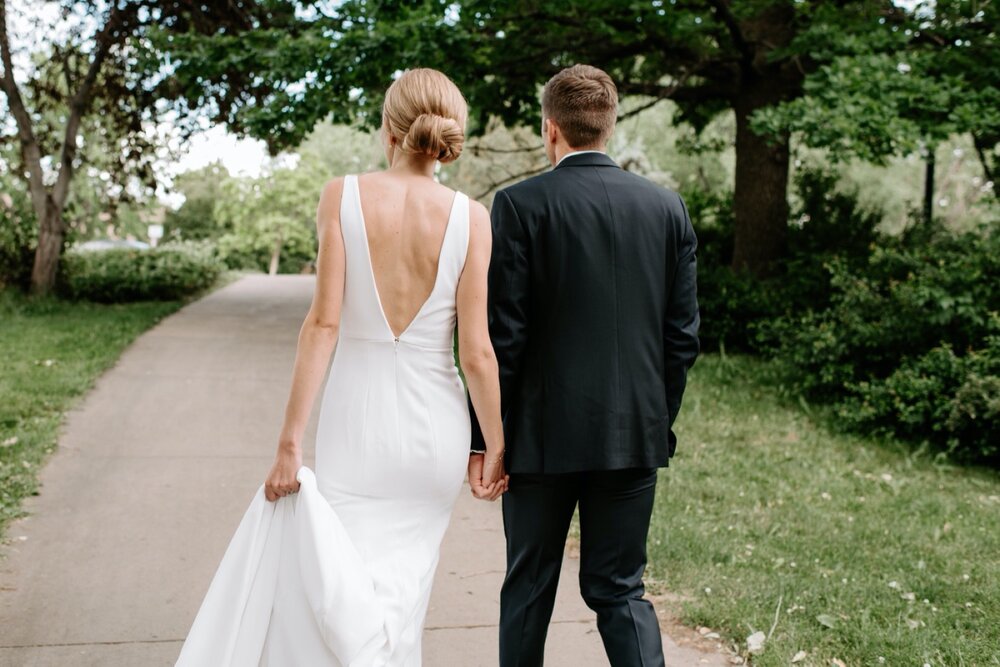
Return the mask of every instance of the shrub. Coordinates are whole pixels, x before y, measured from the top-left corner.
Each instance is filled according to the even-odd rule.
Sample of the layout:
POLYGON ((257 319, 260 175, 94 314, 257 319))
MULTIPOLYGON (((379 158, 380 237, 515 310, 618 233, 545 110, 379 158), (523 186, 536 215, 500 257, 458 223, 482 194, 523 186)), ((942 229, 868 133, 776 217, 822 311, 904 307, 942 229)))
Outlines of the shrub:
MULTIPOLYGON (((5 188, 0 194, 0 288, 7 286, 15 286, 25 291, 28 287, 33 263, 38 231, 35 218, 26 195, 17 188, 5 188)), ((6 184, 0 179, 0 188, 6 184)))
POLYGON ((732 192, 717 193, 695 188, 683 194, 698 237, 698 296, 701 321, 699 336, 703 350, 726 349, 732 351, 751 351, 755 322, 774 315, 776 306, 769 290, 761 288, 763 283, 752 276, 732 269, 734 218, 732 192))
POLYGON ((857 192, 837 190, 837 175, 816 169, 803 169, 796 174, 795 189, 799 203, 793 213, 789 232, 787 256, 770 277, 761 279, 731 269, 734 221, 732 213, 732 196, 693 190, 684 195, 699 238, 699 301, 702 318, 700 337, 704 348, 708 350, 721 348, 752 352, 774 346, 769 338, 758 334, 759 326, 781 317, 828 307, 832 292, 830 262, 838 262, 852 270, 868 262, 878 236, 876 228, 882 217, 881 211, 864 211, 858 202, 857 192))
POLYGON ((970 352, 963 356, 956 355, 950 345, 942 345, 919 357, 907 359, 884 380, 865 381, 848 386, 853 395, 843 403, 838 413, 846 425, 859 429, 869 429, 915 440, 940 442, 955 458, 1000 463, 1000 336, 990 336, 984 349, 970 352))
POLYGON ((146 300, 171 300, 180 298, 210 286, 217 278, 222 268, 211 244, 202 242, 167 243, 152 249, 117 248, 93 251, 81 251, 71 250, 65 253, 60 266, 59 289, 67 297, 103 302, 122 302, 146 300))
POLYGON ((904 359, 921 356, 936 347, 946 344, 959 351, 981 346, 990 332, 991 313, 1000 312, 1000 293, 994 287, 1000 280, 1000 234, 994 231, 953 236, 943 233, 931 238, 886 240, 860 268, 838 260, 827 262, 832 292, 828 309, 789 315, 759 326, 759 339, 794 367, 802 388, 813 398, 832 398, 843 394, 846 386, 874 378, 885 378, 897 369, 904 359))
POLYGON ((955 236, 926 228, 901 239, 884 241, 865 266, 853 267, 839 260, 828 263, 832 289, 830 306, 824 310, 788 315, 758 326, 759 337, 772 347, 790 372, 792 380, 808 397, 838 403, 840 417, 847 426, 890 433, 906 438, 937 443, 960 458, 995 461, 998 440, 995 422, 1000 381, 1000 323, 1000 290, 1000 233, 994 230, 955 236))
POLYGON ((699 259, 698 280, 698 297, 701 322, 699 337, 703 349, 753 352, 758 323, 783 313, 783 302, 770 286, 771 281, 761 281, 748 274, 735 271, 727 265, 703 265, 699 259))
POLYGON ((857 190, 845 191, 837 189, 838 176, 828 171, 812 168, 799 170, 795 178, 795 192, 799 203, 793 212, 788 237, 788 256, 779 268, 776 278, 768 287, 773 291, 780 293, 788 313, 822 309, 829 305, 832 292, 831 275, 826 264, 836 262, 855 272, 866 264, 880 239, 877 227, 883 216, 882 212, 866 210, 859 204, 857 190))

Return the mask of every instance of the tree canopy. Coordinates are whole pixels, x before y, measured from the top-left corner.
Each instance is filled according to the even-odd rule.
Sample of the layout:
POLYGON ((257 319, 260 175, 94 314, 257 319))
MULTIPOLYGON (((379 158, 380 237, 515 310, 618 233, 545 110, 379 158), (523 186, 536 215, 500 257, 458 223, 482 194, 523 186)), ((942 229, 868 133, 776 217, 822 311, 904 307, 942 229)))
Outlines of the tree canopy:
POLYGON ((418 0, 393 4, 351 0, 321 10, 314 6, 296 16, 295 26, 259 24, 250 34, 172 35, 152 39, 164 55, 163 64, 191 103, 211 104, 217 117, 238 130, 266 139, 273 149, 294 142, 320 117, 377 123, 381 94, 396 71, 413 66, 439 67, 457 81, 471 103, 476 129, 486 128, 488 119, 495 116, 510 124, 538 124, 538 86, 562 67, 581 61, 599 65, 613 75, 622 94, 642 96, 649 105, 668 98, 680 105, 678 120, 701 128, 721 110, 735 111, 737 158, 734 202, 737 234, 734 264, 758 273, 767 272, 782 254, 787 220, 788 130, 781 128, 764 137, 749 129, 752 114, 802 97, 808 77, 838 58, 893 52, 907 43, 901 28, 911 17, 889 1, 817 2, 746 0, 620 2, 616 0, 560 1, 418 0), (233 96, 228 82, 248 79, 261 83, 246 97, 233 96))
POLYGON ((51 0, 71 29, 53 38, 52 56, 20 73, 14 71, 5 0, 0 0, 0 91, 14 121, 0 131, 13 130, 40 230, 32 281, 38 292, 50 288, 66 230, 64 211, 74 173, 84 157, 77 139, 88 122, 99 136, 118 139, 106 154, 108 173, 145 175, 142 126, 172 108, 179 124, 192 131, 205 117, 237 133, 264 139, 273 154, 299 143, 321 120, 377 126, 383 91, 399 70, 420 65, 442 69, 457 82, 471 103, 473 132, 485 132, 495 118, 509 125, 539 125, 538 89, 555 71, 580 61, 605 68, 634 103, 623 106, 630 115, 669 98, 679 107, 673 121, 701 130, 722 111, 735 117, 734 267, 762 275, 775 270, 784 255, 789 213, 787 198, 791 141, 829 148, 834 158, 853 156, 874 159, 928 145, 953 132, 971 133, 988 178, 994 178, 1000 127, 996 41, 997 9, 993 3, 959 0, 898 6, 889 0, 647 0, 628 2, 617 0, 426 0, 307 3, 290 0, 234 0, 226 3, 154 2, 147 0, 51 0))

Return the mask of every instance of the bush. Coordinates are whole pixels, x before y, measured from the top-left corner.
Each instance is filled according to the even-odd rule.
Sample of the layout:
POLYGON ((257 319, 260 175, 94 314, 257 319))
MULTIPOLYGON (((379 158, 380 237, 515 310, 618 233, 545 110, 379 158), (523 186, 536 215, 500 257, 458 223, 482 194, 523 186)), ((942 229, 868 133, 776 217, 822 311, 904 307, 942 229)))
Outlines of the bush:
POLYGON ((857 193, 837 191, 837 175, 816 169, 803 169, 797 173, 794 185, 798 204, 792 214, 786 258, 768 278, 760 279, 731 269, 734 224, 731 194, 722 195, 695 190, 684 193, 699 239, 699 301, 702 318, 700 337, 704 348, 757 352, 774 346, 767 336, 759 334, 760 325, 782 317, 828 307, 833 289, 827 264, 835 261, 852 270, 867 263, 878 238, 876 228, 882 217, 881 211, 864 211, 858 203, 857 193))
MULTIPOLYGON (((11 286, 26 290, 30 282, 38 231, 35 218, 27 197, 17 188, 3 188, 7 191, 0 191, 0 288, 11 286)), ((0 188, 6 183, 0 179, 0 188)))
POLYGON ((724 349, 749 351, 753 323, 774 314, 774 305, 767 290, 763 290, 752 276, 733 271, 730 267, 733 250, 733 205, 731 192, 722 194, 693 189, 683 194, 698 237, 698 294, 701 322, 699 337, 704 350, 724 349))
POLYGON ((894 372, 882 381, 865 381, 849 386, 853 396, 844 402, 839 412, 846 424, 858 429, 868 429, 916 440, 929 440, 941 442, 955 458, 1000 463, 1000 336, 991 336, 983 349, 973 351, 963 356, 956 355, 950 345, 939 346, 919 357, 905 360, 894 372))
POLYGON ((761 353, 780 359, 791 385, 808 398, 834 404, 841 425, 936 444, 957 459, 996 463, 1000 457, 1000 353, 998 349, 1000 296, 1000 230, 992 229, 958 235, 921 223, 897 238, 878 233, 881 212, 863 210, 854 192, 838 190, 836 175, 816 169, 799 171, 795 179, 796 208, 792 213, 786 258, 769 278, 759 279, 730 270, 733 226, 730 197, 696 191, 684 193, 699 236, 699 298, 702 314, 701 340, 705 349, 722 348, 761 353))
POLYGON ((802 315, 792 314, 760 326, 761 340, 794 366, 804 389, 814 398, 829 398, 842 394, 845 386, 873 378, 885 378, 897 369, 904 359, 921 356, 934 348, 946 344, 959 351, 980 347, 991 332, 992 313, 1000 312, 1000 293, 994 288, 1000 279, 1000 233, 989 231, 982 234, 968 233, 955 237, 942 232, 931 238, 885 240, 866 264, 858 268, 840 260, 826 263, 832 289, 830 307, 802 315))
POLYGON ((834 261, 852 271, 857 271, 867 263, 875 247, 881 241, 877 228, 883 216, 882 210, 867 211, 859 204, 857 191, 842 191, 837 188, 838 177, 830 172, 814 168, 800 170, 795 177, 795 191, 799 204, 793 212, 788 238, 788 256, 779 268, 776 278, 768 287, 779 294, 786 305, 785 313, 824 309, 829 305, 832 292, 831 275, 825 266, 834 261))
POLYGON ((835 403, 845 424, 935 443, 964 459, 995 460, 998 437, 989 415, 996 417, 1000 378, 999 313, 1000 305, 1000 233, 994 230, 955 236, 926 228, 901 239, 885 241, 860 268, 839 260, 827 263, 832 291, 829 308, 800 315, 792 314, 758 326, 759 337, 787 366, 795 384, 809 397, 835 403))
POLYGON ((698 279, 698 297, 701 322, 699 337, 703 349, 748 352, 756 351, 755 341, 758 323, 780 315, 783 311, 783 300, 769 285, 774 281, 761 281, 748 274, 735 271, 727 265, 702 264, 699 258, 698 279))
POLYGON ((103 302, 124 302, 146 300, 169 300, 178 299, 203 289, 214 283, 223 267, 215 256, 214 246, 204 242, 167 243, 152 249, 115 248, 106 250, 88 251, 71 250, 65 253, 60 266, 59 291, 68 297, 103 302))

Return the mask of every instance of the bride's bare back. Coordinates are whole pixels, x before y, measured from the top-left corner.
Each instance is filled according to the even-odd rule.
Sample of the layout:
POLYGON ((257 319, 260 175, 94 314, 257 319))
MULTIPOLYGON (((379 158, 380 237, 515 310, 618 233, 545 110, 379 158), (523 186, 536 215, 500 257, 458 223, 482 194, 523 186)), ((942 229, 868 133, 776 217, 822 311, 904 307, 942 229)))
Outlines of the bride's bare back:
POLYGON ((381 172, 360 175, 358 185, 375 281, 384 314, 395 336, 400 336, 414 319, 432 291, 436 280, 440 253, 455 194, 453 190, 424 178, 381 172))

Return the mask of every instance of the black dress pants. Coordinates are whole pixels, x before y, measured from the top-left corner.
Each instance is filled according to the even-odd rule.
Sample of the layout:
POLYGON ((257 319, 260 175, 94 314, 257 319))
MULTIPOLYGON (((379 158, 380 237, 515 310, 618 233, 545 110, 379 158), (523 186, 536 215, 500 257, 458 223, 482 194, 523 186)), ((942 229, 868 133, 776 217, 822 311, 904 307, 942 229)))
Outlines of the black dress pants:
POLYGON ((507 571, 501 594, 500 635, 500 667, 538 667, 543 664, 544 644, 553 607, 568 529, 577 503, 580 516, 580 589, 586 604, 597 613, 597 624, 612 667, 664 667, 660 630, 652 603, 644 599, 642 576, 646 565, 646 542, 654 498, 657 472, 655 468, 558 474, 511 474, 509 489, 502 497, 504 526, 507 546, 507 571))

